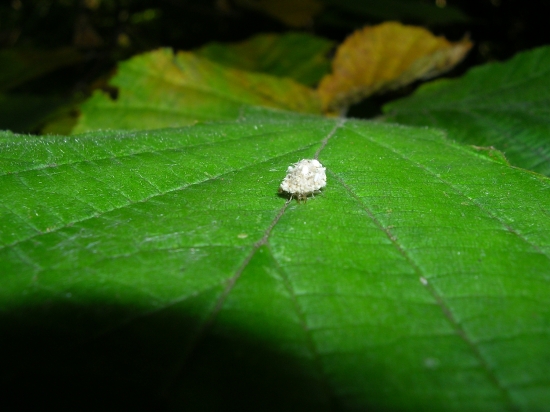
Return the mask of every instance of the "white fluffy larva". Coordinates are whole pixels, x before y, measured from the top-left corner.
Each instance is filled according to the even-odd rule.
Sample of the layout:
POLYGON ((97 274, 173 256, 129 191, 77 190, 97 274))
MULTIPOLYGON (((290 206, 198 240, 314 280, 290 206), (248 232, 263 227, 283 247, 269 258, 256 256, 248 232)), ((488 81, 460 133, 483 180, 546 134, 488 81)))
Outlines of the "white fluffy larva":
POLYGON ((302 160, 288 167, 286 176, 283 180, 280 186, 279 192, 286 192, 290 194, 291 198, 295 197, 299 200, 307 200, 307 196, 311 195, 317 192, 322 188, 326 186, 326 169, 317 159, 302 159, 302 160))

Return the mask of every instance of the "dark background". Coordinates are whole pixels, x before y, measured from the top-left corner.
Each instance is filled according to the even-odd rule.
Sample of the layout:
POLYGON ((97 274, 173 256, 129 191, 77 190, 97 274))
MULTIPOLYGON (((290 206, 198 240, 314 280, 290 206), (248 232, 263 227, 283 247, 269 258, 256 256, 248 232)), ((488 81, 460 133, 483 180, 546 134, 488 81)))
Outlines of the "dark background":
MULTIPOLYGON (((548 18, 541 1, 497 0, 441 0, 447 7, 459 9, 468 18, 463 21, 435 17, 428 13, 419 17, 395 7, 382 15, 377 8, 382 1, 357 0, 344 2, 360 4, 360 12, 340 6, 338 1, 328 1, 325 9, 304 27, 292 28, 266 15, 241 7, 229 0, 209 0, 205 1, 175 0, 152 1, 148 0, 12 0, 2 2, 0 8, 0 49, 47 49, 65 46, 75 47, 85 55, 81 63, 53 72, 46 77, 19 86, 9 92, 50 93, 69 95, 77 93, 89 94, 91 89, 98 86, 98 80, 110 73, 118 61, 138 53, 167 45, 176 49, 193 49, 211 41, 235 42, 262 32, 285 32, 289 30, 301 30, 340 42, 356 28, 386 20, 397 20, 406 23, 426 26, 436 34, 444 35, 454 41, 468 34, 476 44, 466 60, 450 75, 459 75, 472 66, 495 60, 507 59, 519 51, 550 43, 550 31, 548 27, 548 18)), ((412 7, 428 6, 438 12, 433 1, 413 0, 400 0, 403 4, 410 3, 412 7)))

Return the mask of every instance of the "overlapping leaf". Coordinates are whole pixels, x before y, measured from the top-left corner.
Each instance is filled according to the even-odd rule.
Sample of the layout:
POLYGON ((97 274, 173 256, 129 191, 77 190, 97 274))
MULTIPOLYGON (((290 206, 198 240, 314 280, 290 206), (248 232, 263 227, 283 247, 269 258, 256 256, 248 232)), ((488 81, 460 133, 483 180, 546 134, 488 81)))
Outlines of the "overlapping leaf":
POLYGON ((193 123, 200 120, 221 120, 238 118, 243 106, 263 106, 306 113, 317 113, 321 111, 318 97, 314 91, 290 79, 280 78, 258 73, 251 73, 223 66, 188 52, 178 52, 175 56, 171 50, 163 49, 140 55, 120 64, 118 74, 112 79, 111 84, 118 88, 118 96, 114 99, 102 92, 96 92, 82 107, 82 115, 74 131, 75 133, 100 129, 144 129, 181 126, 193 123))
POLYGON ((442 410, 446 411, 543 410, 550 401, 547 361, 550 356, 550 311, 546 304, 550 291, 550 184, 546 178, 492 160, 451 141, 435 130, 276 113, 243 112, 240 121, 143 132, 99 132, 71 137, 0 135, 0 214, 0 351, 3 355, 1 396, 4 403, 15 399, 19 387, 38 396, 16 399, 19 407, 53 405, 60 409, 99 409, 107 404, 114 409, 241 410, 442 410), (304 204, 289 203, 276 192, 289 163, 316 156, 327 167, 328 183, 325 192, 304 204))
POLYGON ((339 112, 362 99, 375 93, 400 87, 419 79, 429 78, 447 71, 461 61, 472 45, 468 39, 453 43, 442 37, 437 37, 421 27, 405 26, 396 22, 389 22, 356 31, 340 45, 332 65, 332 73, 324 77, 318 89, 325 110, 339 112))
POLYGON ((482 146, 494 146, 504 152, 512 164, 546 174, 550 173, 550 47, 545 47, 520 54, 507 62, 490 64, 473 69, 460 79, 436 81, 422 87, 412 96, 402 100, 388 104, 384 109, 387 115, 387 120, 406 124, 435 126, 446 130, 451 138, 467 143, 482 146))
POLYGON ((311 86, 316 85, 324 75, 330 71, 330 62, 327 55, 335 43, 331 41, 304 33, 287 33, 282 35, 276 34, 261 34, 243 42, 234 44, 211 43, 196 51, 199 56, 207 58, 212 61, 242 70, 266 73, 280 77, 289 77, 303 84, 311 86))

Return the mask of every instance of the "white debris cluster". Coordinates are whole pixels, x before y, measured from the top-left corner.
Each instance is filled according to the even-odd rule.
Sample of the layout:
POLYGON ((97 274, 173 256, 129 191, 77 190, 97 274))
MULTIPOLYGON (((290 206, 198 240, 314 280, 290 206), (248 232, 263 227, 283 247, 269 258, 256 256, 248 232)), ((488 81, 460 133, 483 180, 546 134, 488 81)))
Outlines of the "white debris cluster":
POLYGON ((295 197, 299 200, 306 200, 308 195, 310 195, 318 191, 322 188, 326 186, 326 169, 317 159, 302 159, 302 160, 288 167, 286 176, 282 182, 280 188, 280 192, 284 191, 295 197))

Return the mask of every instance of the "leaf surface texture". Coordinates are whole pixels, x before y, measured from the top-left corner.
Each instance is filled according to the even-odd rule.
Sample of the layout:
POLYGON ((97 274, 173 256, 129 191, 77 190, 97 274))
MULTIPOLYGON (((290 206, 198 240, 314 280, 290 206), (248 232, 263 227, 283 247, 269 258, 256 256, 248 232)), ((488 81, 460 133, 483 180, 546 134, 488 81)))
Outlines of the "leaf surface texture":
POLYGON ((200 124, 184 128, 134 132, 96 132, 69 137, 0 134, 1 197, 0 202, 0 320, 2 353, 11 353, 2 368, 3 390, 19 384, 38 392, 42 402, 76 401, 85 395, 92 410, 113 391, 119 402, 111 406, 141 409, 165 404, 174 409, 337 410, 541 410, 550 400, 548 375, 550 312, 546 304, 550 291, 549 180, 491 159, 445 138, 439 131, 375 123, 250 110, 234 122, 200 124), (288 165, 315 155, 327 169, 328 184, 322 194, 303 203, 288 202, 276 193, 288 165))

